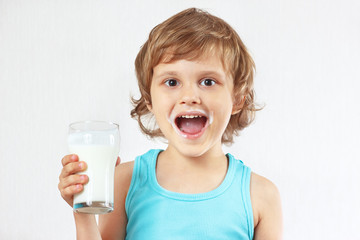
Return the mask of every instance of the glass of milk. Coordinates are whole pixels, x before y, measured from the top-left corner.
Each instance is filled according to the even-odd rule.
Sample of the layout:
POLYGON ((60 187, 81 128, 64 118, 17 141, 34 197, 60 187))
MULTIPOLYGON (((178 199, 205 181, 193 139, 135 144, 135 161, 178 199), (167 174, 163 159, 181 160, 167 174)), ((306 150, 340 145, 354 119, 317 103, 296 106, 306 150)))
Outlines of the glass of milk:
POLYGON ((114 195, 114 175, 115 167, 120 148, 120 143, 119 126, 115 123, 100 121, 84 121, 82 122, 76 122, 69 125, 68 145, 70 153, 78 155, 80 161, 85 161, 87 164, 87 170, 78 174, 86 174, 89 178, 89 182, 84 185, 83 191, 78 194, 74 195, 73 208, 75 212, 95 214, 103 214, 113 211, 114 195))

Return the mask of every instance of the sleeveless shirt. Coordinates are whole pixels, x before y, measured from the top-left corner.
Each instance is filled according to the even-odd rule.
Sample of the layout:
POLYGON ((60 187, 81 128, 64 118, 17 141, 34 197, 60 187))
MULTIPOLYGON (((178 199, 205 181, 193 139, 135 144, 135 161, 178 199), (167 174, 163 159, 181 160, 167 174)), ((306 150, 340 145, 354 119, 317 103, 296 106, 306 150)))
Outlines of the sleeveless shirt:
POLYGON ((156 163, 158 155, 162 150, 157 149, 153 149, 135 159, 134 167, 131 182, 125 204, 128 221, 126 231, 126 240, 200 240, 204 239, 209 240, 221 240, 234 239, 245 240, 252 239, 254 231, 253 215, 250 197, 250 180, 251 170, 240 161, 235 159, 230 153, 226 155, 229 161, 227 173, 223 181, 220 186, 213 190, 205 193, 193 194, 186 194, 169 191, 161 187, 158 183, 156 177, 156 163))

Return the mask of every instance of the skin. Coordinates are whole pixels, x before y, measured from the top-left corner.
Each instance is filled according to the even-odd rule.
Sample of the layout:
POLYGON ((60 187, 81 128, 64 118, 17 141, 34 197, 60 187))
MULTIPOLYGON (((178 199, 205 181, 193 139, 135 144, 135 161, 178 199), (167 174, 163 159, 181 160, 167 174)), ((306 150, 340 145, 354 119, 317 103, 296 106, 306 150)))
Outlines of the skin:
MULTIPOLYGON (((222 150, 221 137, 231 116, 239 111, 241 105, 234 104, 233 93, 233 81, 223 68, 220 60, 215 56, 205 56, 207 57, 196 61, 179 60, 171 63, 160 63, 155 67, 151 87, 151 103, 148 107, 155 117, 159 126, 169 143, 167 149, 159 154, 156 170, 157 182, 164 188, 171 191, 183 193, 198 193, 211 191, 220 185, 225 177, 228 166, 226 157, 222 150), (205 113, 208 117, 212 115, 212 121, 202 133, 195 137, 181 135, 170 119, 172 115, 188 115, 197 114, 198 112, 205 113)), ((114 212, 99 216, 99 226, 97 227, 94 216, 74 213, 78 239, 125 239, 127 219, 125 209, 125 201, 131 180, 134 161, 118 165, 115 169, 115 179, 114 212)), ((251 174, 250 192, 253 210, 255 231, 254 240, 277 240, 282 238, 282 220, 280 196, 276 186, 270 181, 255 173, 251 174)), ((86 164, 80 162, 76 155, 68 155, 63 158, 62 162, 64 166, 60 175, 59 189, 64 200, 72 207, 73 195, 81 191, 88 178, 84 175, 74 175, 86 169, 86 164)))

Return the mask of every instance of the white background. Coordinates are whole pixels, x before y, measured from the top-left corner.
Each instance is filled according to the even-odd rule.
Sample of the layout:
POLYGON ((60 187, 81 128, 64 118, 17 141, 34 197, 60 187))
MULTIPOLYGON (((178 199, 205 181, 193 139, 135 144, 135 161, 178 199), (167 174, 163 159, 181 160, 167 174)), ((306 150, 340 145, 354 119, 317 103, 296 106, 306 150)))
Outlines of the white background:
POLYGON ((318 239, 359 239, 360 213, 359 173, 360 167, 360 107, 360 73, 360 27, 359 2, 355 0, 333 1, 320 0, 232 1, 189 0, 179 1, 160 0, 153 1, 37 0, 0 0, 0 239, 75 239, 75 229, 71 209, 61 198, 57 188, 62 158, 67 153, 66 140, 68 124, 73 121, 89 119, 100 119, 119 123, 121 128, 121 157, 123 161, 130 161, 150 148, 165 146, 158 141, 150 141, 140 133, 136 121, 129 117, 131 95, 138 95, 133 63, 139 49, 154 26, 179 11, 193 6, 202 8, 224 19, 235 28, 249 49, 257 66, 256 83, 257 101, 267 106, 257 115, 256 122, 243 132, 234 145, 225 149, 240 158, 256 172, 272 180, 281 192, 285 224, 284 237, 291 240, 318 239))

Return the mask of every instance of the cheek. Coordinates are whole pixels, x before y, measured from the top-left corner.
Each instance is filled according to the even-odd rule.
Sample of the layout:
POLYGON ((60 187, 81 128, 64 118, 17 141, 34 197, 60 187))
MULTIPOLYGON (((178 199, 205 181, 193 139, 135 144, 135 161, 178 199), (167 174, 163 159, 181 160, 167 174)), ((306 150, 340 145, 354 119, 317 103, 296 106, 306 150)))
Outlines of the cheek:
POLYGON ((220 112, 224 113, 224 114, 230 111, 231 113, 233 106, 233 97, 228 94, 224 94, 221 96, 219 96, 212 98, 212 105, 215 106, 215 110, 216 109, 220 112))
POLYGON ((228 123, 231 117, 233 109, 233 105, 231 99, 222 98, 225 100, 223 101, 218 101, 215 109, 214 110, 216 115, 218 116, 219 120, 222 124, 222 125, 227 126, 228 123))
POLYGON ((152 113, 155 117, 158 122, 160 122, 166 120, 168 115, 170 114, 169 112, 171 108, 168 101, 164 100, 167 98, 161 97, 157 97, 156 95, 152 98, 152 102, 151 111, 152 113))
POLYGON ((150 111, 156 111, 156 110, 158 107, 159 103, 161 103, 161 101, 159 101, 159 94, 156 88, 151 87, 150 93, 151 105, 152 106, 150 106, 152 110, 150 111))

